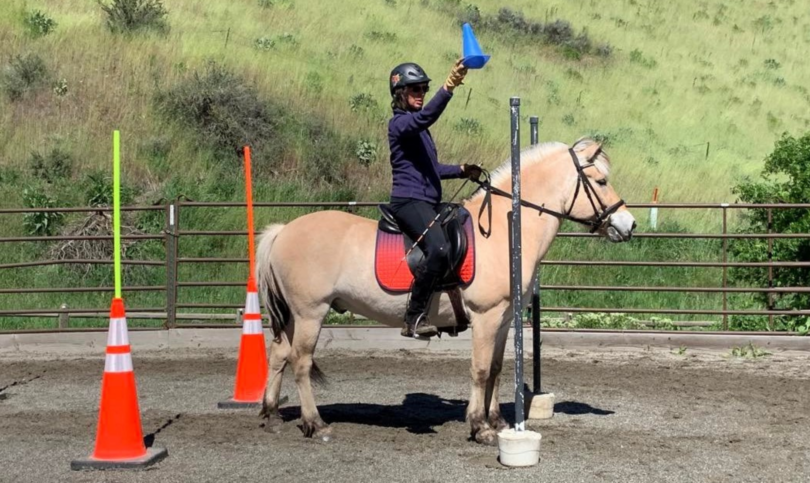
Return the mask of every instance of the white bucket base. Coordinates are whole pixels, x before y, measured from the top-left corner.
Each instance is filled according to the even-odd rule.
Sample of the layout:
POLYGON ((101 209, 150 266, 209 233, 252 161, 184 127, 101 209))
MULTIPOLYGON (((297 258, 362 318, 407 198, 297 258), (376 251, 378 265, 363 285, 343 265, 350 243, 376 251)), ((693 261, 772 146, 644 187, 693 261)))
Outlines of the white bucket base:
POLYGON ((541 434, 533 431, 516 431, 513 429, 507 429, 498 433, 499 460, 501 464, 511 467, 525 467, 537 465, 539 461, 541 441, 541 434))
POLYGON ((552 393, 547 393, 536 395, 532 394, 531 391, 524 391, 525 409, 526 419, 531 420, 538 420, 549 419, 553 417, 554 413, 555 395, 552 393))

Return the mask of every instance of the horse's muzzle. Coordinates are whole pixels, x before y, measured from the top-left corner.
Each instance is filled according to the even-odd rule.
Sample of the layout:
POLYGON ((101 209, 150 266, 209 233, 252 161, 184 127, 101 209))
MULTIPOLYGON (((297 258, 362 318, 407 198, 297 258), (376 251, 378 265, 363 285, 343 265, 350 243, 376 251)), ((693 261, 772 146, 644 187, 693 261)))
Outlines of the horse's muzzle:
POLYGON ((612 242, 624 242, 629 241, 632 237, 633 232, 636 227, 636 221, 630 212, 626 210, 622 210, 610 216, 604 233, 607 238, 612 242))

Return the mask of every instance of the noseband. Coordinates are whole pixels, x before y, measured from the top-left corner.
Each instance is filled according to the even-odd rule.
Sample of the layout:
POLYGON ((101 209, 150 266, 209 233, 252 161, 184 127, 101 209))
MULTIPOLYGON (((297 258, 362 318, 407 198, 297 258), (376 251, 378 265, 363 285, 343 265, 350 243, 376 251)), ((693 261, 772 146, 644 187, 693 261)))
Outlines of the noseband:
MULTIPOLYGON (((571 205, 564 213, 549 209, 521 199, 520 205, 536 210, 540 215, 546 213, 559 219, 565 219, 581 224, 590 228, 590 233, 594 233, 606 222, 609 217, 625 204, 624 200, 620 200, 612 205, 608 206, 603 202, 596 192, 587 176, 585 175, 584 170, 595 165, 593 163, 597 156, 602 153, 601 145, 588 160, 585 166, 581 165, 577 156, 572 147, 568 150, 570 154, 578 175, 576 187, 571 205), (570 215, 580 191, 584 191, 594 211, 594 216, 589 219, 578 218, 570 215)), ((489 172, 482 170, 485 180, 477 182, 485 192, 484 200, 479 211, 478 220, 480 233, 486 238, 490 237, 492 214, 491 195, 494 194, 512 199, 512 195, 498 188, 492 186, 489 172), (481 217, 486 208, 489 228, 485 231, 481 224, 481 217)))

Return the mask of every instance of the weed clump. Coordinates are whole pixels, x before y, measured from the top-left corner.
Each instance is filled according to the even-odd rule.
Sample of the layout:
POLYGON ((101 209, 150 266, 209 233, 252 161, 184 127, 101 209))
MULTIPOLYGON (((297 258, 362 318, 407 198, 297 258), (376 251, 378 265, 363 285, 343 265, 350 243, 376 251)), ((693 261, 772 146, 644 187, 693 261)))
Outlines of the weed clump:
POLYGON ((106 25, 112 33, 131 33, 142 30, 152 30, 164 32, 169 28, 165 17, 169 14, 160 0, 114 0, 108 5, 98 0, 99 5, 106 15, 106 25))
MULTIPOLYGON (((318 120, 296 116, 278 105, 260 98, 255 87, 239 75, 216 63, 210 62, 200 71, 195 72, 171 88, 156 95, 157 110, 168 119, 191 130, 199 140, 224 158, 236 161, 244 146, 251 145, 256 173, 273 172, 281 167, 293 169, 304 174, 306 180, 330 184, 343 182, 346 162, 356 157, 354 144, 318 120)), ((360 95, 352 105, 354 111, 361 112, 371 109, 377 105, 369 95, 360 95)))
POLYGON ((36 10, 24 13, 23 23, 29 34, 34 37, 41 37, 49 34, 56 28, 57 22, 46 14, 38 10, 36 10))
POLYGON ((35 54, 30 53, 25 55, 16 55, 4 69, 0 78, 0 86, 10 100, 15 101, 22 99, 27 94, 37 90, 46 85, 50 76, 48 69, 42 58, 35 54))
POLYGON ((242 78, 219 64, 210 61, 202 71, 197 71, 168 90, 156 94, 157 109, 167 118, 193 130, 201 140, 217 151, 231 153, 239 152, 243 146, 250 145, 258 152, 276 137, 278 121, 282 114, 279 109, 269 106, 259 98, 256 89, 242 78))
POLYGON ((594 44, 585 30, 578 34, 569 21, 562 19, 557 19, 547 23, 525 17, 522 11, 506 7, 500 8, 496 14, 483 14, 478 7, 472 4, 462 5, 460 0, 446 0, 437 8, 454 15, 460 23, 469 23, 474 26, 477 31, 490 32, 502 37, 509 41, 527 40, 533 42, 539 42, 558 47, 566 58, 578 60, 586 55, 594 55, 602 57, 609 57, 612 53, 612 47, 607 43, 594 44))
POLYGON ((73 164, 73 159, 70 153, 56 146, 48 153, 44 155, 37 152, 31 153, 30 168, 33 176, 49 183, 64 179, 69 178, 72 172, 73 164))
MULTIPOLYGON (((55 234, 64 221, 64 214, 56 211, 33 211, 25 214, 23 218, 23 224, 28 234, 35 236, 50 236, 55 234)), ((43 208, 50 209, 58 206, 58 200, 50 196, 43 190, 38 188, 26 188, 23 192, 23 199, 24 203, 27 208, 43 208)))

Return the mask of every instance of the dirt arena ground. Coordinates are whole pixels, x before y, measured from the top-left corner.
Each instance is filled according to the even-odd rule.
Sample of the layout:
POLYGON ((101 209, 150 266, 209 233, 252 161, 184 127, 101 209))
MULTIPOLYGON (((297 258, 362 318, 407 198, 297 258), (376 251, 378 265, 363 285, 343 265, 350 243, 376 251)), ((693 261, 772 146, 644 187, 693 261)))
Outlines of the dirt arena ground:
MULTIPOLYGON (((319 352, 317 360, 330 379, 330 385, 315 390, 323 419, 334 426, 334 439, 328 443, 303 438, 299 428, 298 399, 289 370, 282 390, 290 399, 281 411, 287 421, 279 434, 267 433, 254 410, 218 410, 215 404, 231 395, 236 360, 230 350, 134 354, 144 434, 148 443, 168 448, 170 457, 145 472, 71 472, 70 461, 88 456, 94 443, 103 358, 2 357, 0 365, 0 482, 230 482, 234 481, 427 482, 469 481, 638 482, 772 482, 810 481, 810 376, 808 355, 779 353, 756 359, 743 359, 717 352, 675 354, 665 351, 544 351, 544 388, 556 393, 555 417, 529 426, 543 435, 540 465, 526 469, 507 469, 497 462, 497 449, 470 442, 464 412, 469 393, 469 353, 434 354, 416 351, 356 352, 329 350, 319 352)), ((513 365, 509 363, 500 391, 506 419, 513 419, 513 365)))

